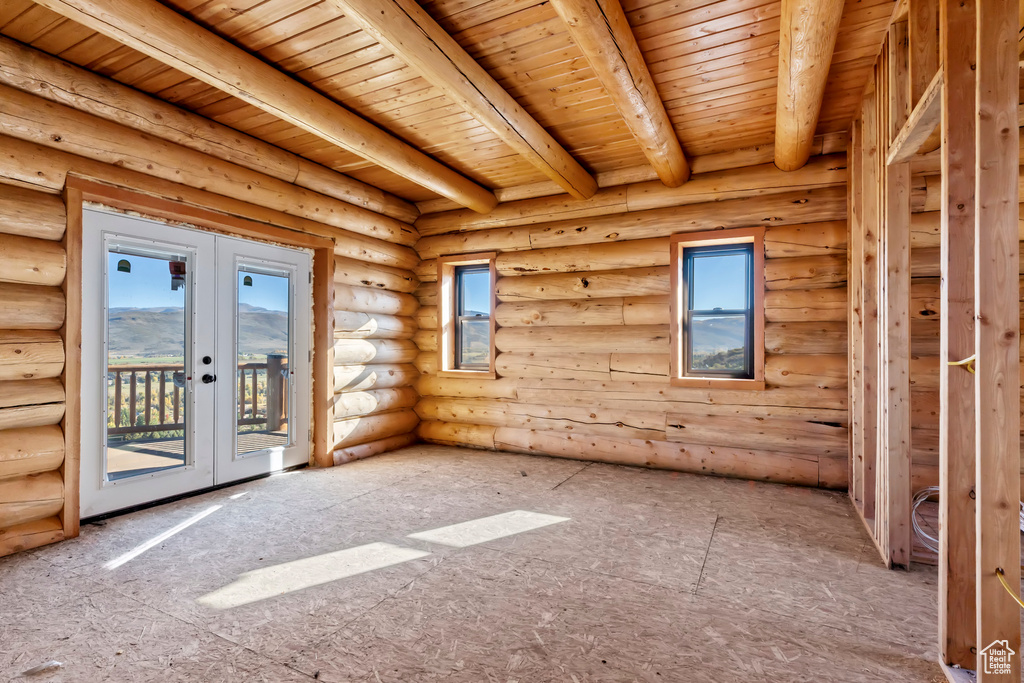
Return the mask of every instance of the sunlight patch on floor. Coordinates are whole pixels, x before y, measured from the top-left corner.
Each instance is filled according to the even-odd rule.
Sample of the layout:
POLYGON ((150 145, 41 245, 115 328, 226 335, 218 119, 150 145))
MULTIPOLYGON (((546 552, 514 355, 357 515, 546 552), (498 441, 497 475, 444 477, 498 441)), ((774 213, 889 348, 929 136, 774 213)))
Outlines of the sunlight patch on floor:
POLYGON ((411 534, 407 537, 453 547, 462 548, 568 521, 571 518, 562 517, 527 511, 518 510, 417 533, 411 534))
POLYGON ((243 574, 234 582, 199 598, 198 603, 216 609, 228 609, 275 597, 371 571, 395 565, 428 556, 429 552, 401 547, 386 543, 374 543, 337 551, 254 570, 243 574))
POLYGON ((222 505, 214 505, 149 540, 126 553, 105 564, 104 569, 113 570, 123 565, 157 545, 168 539, 223 507, 222 505))

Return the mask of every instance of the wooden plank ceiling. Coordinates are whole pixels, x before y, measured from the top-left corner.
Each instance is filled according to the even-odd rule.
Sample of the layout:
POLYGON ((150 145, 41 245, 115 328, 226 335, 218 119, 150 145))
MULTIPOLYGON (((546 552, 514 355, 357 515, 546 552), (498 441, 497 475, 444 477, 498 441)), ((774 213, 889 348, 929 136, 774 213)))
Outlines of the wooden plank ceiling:
MULTIPOLYGON (((162 0, 165 4, 307 84, 473 180, 494 190, 546 182, 545 175, 367 34, 328 0, 162 0)), ((690 158, 771 143, 774 137, 781 0, 623 0, 623 5, 686 155, 690 158)), ((648 166, 643 154, 550 3, 536 0, 426 0, 421 4, 500 85, 592 174, 648 166)), ((27 0, 4 0, 0 5, 0 33, 208 117, 414 202, 436 199, 438 195, 254 107, 27 0)), ((845 132, 866 82, 893 9, 893 0, 846 0, 817 133, 845 132)))

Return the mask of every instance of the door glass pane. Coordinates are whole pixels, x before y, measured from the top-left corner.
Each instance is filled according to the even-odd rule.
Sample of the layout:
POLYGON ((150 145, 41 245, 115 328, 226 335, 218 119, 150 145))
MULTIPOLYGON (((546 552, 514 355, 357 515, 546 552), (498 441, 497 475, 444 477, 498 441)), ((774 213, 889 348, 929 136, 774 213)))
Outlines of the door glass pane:
POLYGON ((692 301, 691 310, 711 311, 716 309, 727 310, 743 310, 748 307, 747 296, 749 288, 747 281, 748 274, 747 263, 748 256, 744 253, 693 255, 693 273, 690 283, 692 290, 692 301))
POLYGON ((458 364, 459 368, 489 367, 489 348, 490 322, 489 318, 478 318, 460 319, 459 350, 458 364))
POLYGON ((745 373, 746 361, 747 318, 743 315, 723 316, 693 315, 689 333, 691 349, 691 369, 697 371, 731 373, 745 373))
POLYGON ((143 255, 129 248, 110 247, 107 254, 107 381, 106 480, 111 481, 154 473, 183 466, 188 462, 185 439, 187 394, 185 364, 187 331, 185 311, 189 303, 188 261, 184 256, 147 252, 143 255))
POLYGON ((235 380, 236 394, 236 455, 289 445, 290 413, 289 399, 292 377, 289 361, 289 277, 287 273, 272 274, 263 270, 240 266, 237 273, 237 371, 235 380))

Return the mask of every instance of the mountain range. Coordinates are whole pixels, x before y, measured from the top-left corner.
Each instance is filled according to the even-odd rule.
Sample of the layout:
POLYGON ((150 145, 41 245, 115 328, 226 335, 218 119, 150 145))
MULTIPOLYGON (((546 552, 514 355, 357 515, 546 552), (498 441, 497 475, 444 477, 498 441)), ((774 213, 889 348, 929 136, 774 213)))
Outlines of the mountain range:
MULTIPOLYGON (((177 307, 129 308, 122 307, 108 309, 110 355, 132 357, 179 357, 183 355, 184 323, 184 309, 177 307)), ((242 303, 239 307, 239 325, 240 353, 262 355, 273 352, 284 352, 287 348, 287 314, 282 311, 274 311, 242 303)))

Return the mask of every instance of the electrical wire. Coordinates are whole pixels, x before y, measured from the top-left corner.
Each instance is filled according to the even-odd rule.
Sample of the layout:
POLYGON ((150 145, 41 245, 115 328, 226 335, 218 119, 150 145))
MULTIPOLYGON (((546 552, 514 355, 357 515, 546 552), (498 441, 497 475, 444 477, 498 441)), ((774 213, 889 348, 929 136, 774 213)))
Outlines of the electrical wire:
POLYGON ((996 573, 997 577, 1004 588, 1007 592, 1018 604, 1022 608, 1024 608, 1024 603, 1011 588, 1005 578, 1004 572, 1001 568, 997 568, 996 573))
MULTIPOLYGON (((922 545, 933 552, 938 553, 939 549, 939 539, 931 535, 924 529, 919 517, 918 508, 931 496, 939 493, 939 487, 935 486, 929 486, 918 491, 915 495, 913 500, 912 515, 912 524, 915 532, 922 545)), ((1024 523, 1024 511, 1022 511, 1022 523, 1024 523)))

